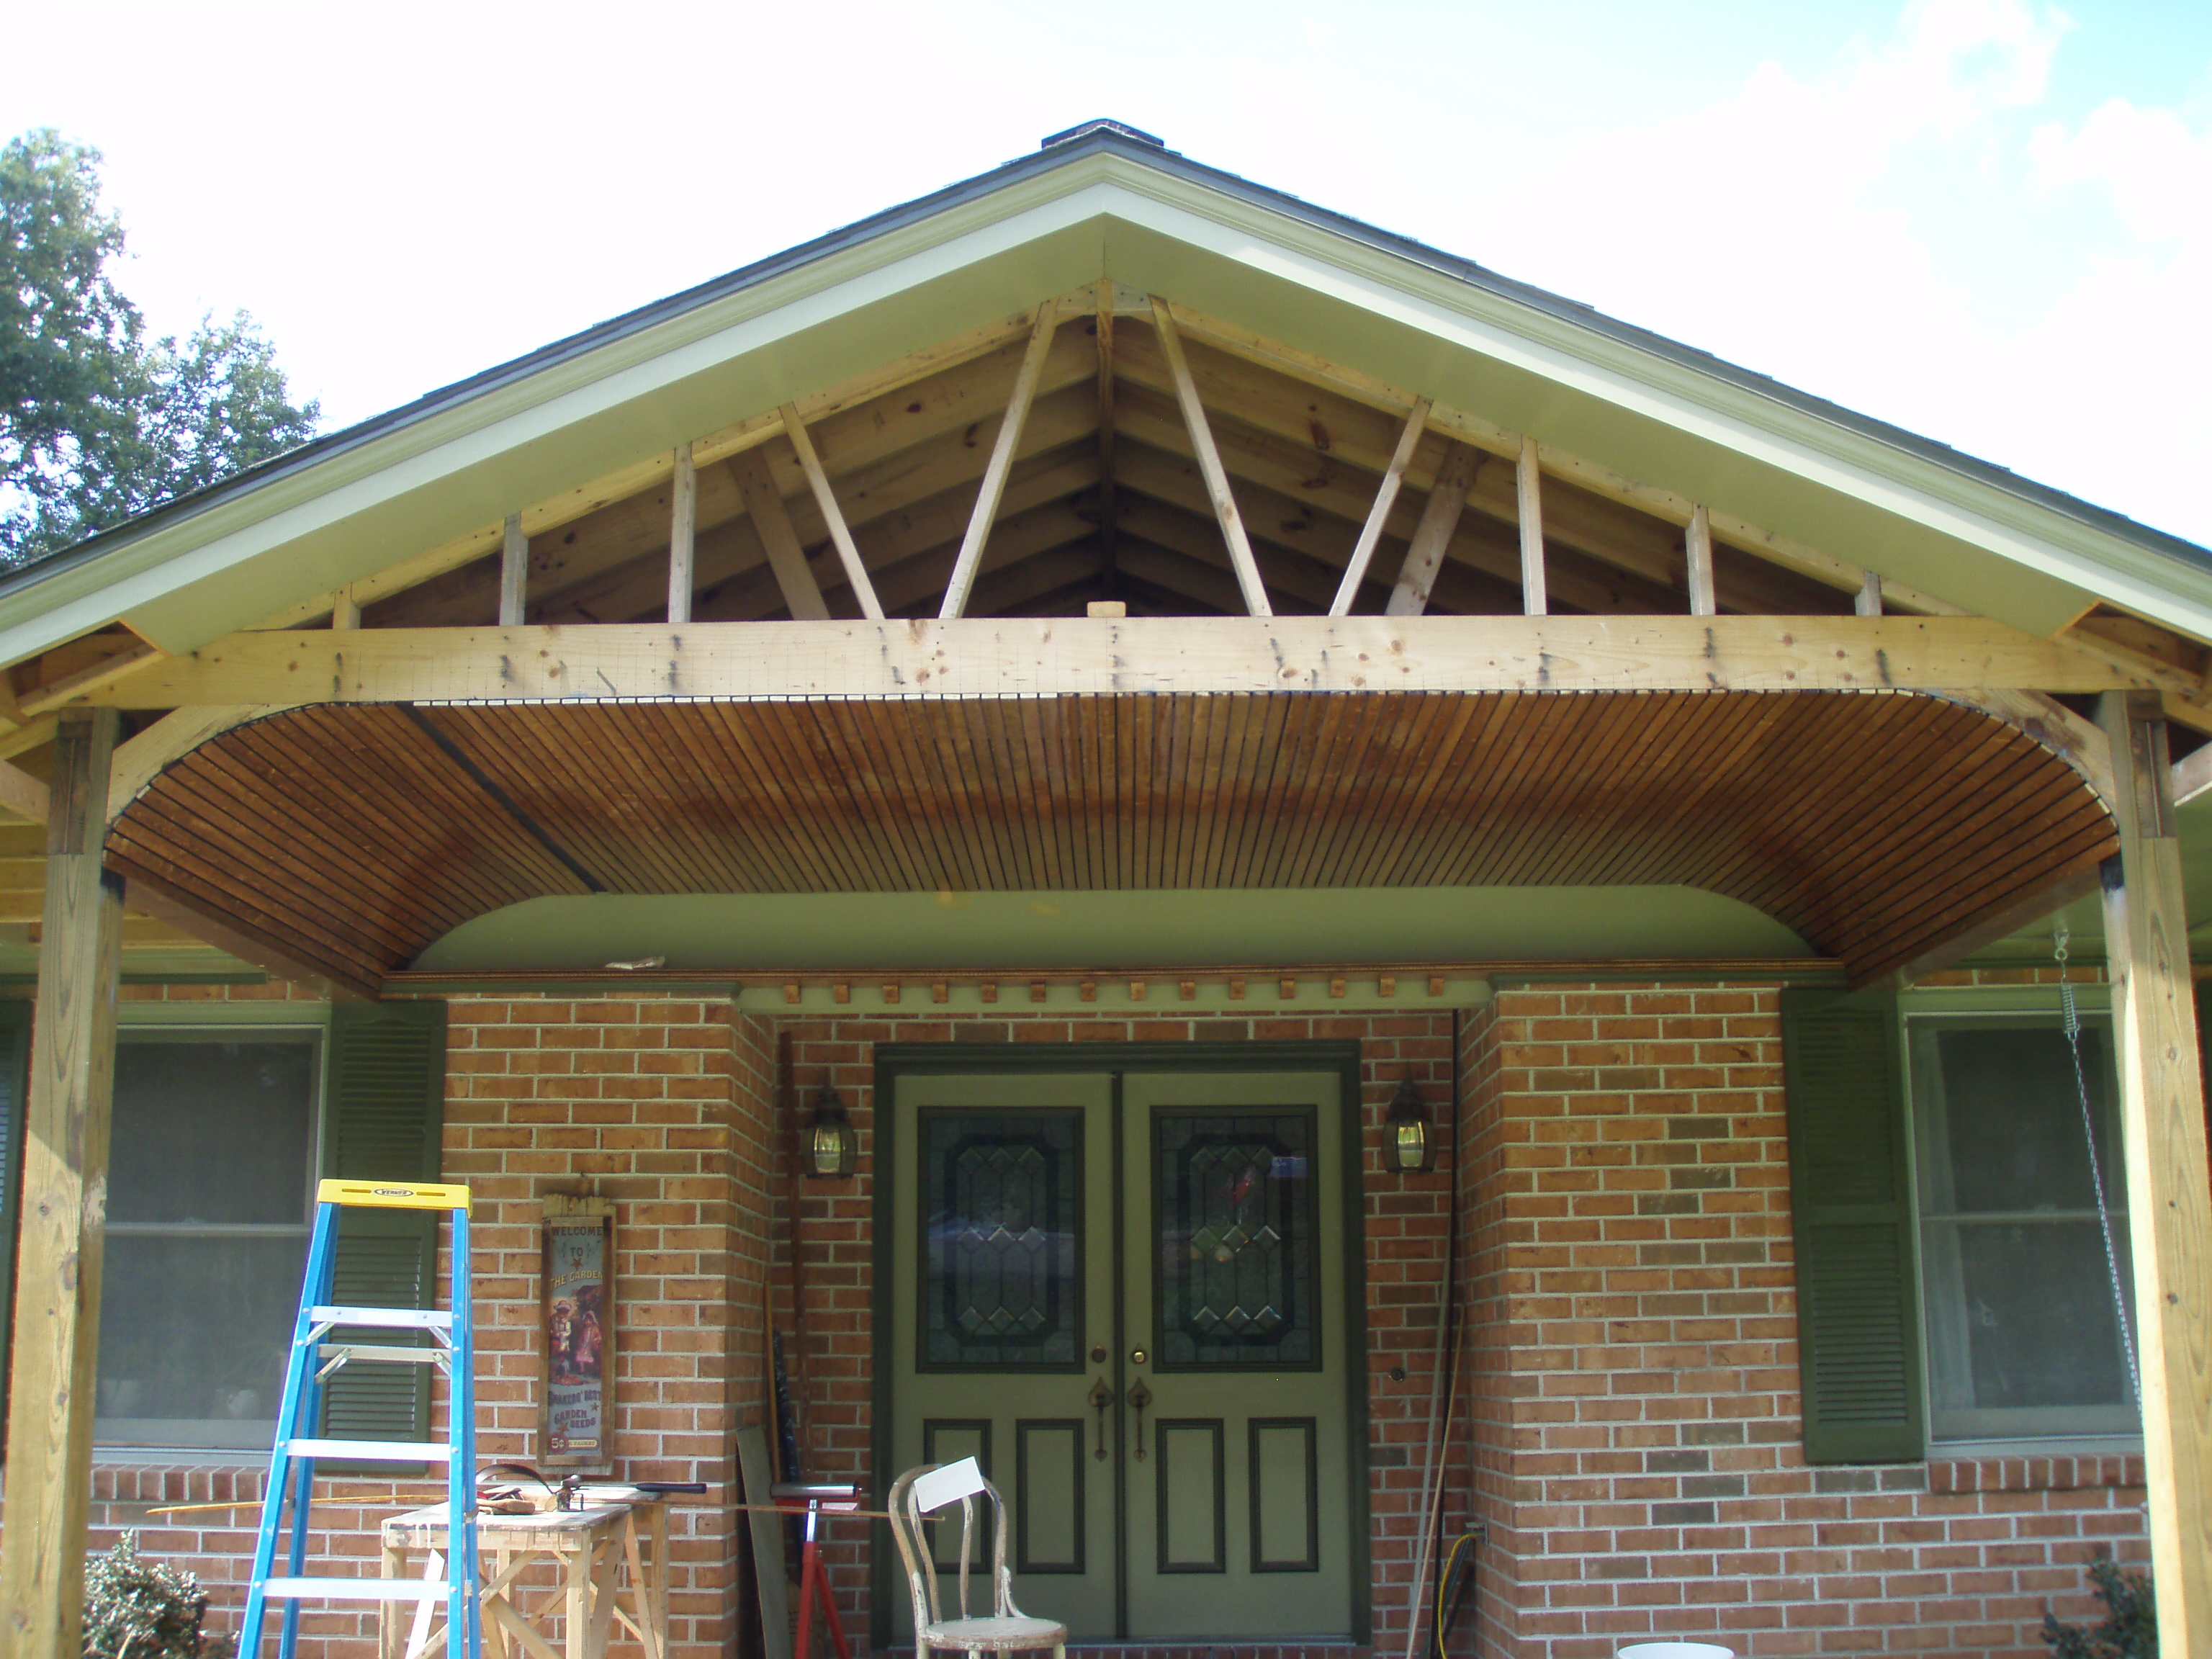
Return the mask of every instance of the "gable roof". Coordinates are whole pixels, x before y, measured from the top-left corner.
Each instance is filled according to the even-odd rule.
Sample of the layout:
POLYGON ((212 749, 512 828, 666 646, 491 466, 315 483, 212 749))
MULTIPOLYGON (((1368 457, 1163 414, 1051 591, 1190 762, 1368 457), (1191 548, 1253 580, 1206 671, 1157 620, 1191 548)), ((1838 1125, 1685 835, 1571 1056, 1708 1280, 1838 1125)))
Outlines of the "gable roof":
POLYGON ((1109 276, 1535 434, 1612 469, 1832 552, 1974 611, 2047 635, 2101 599, 2198 637, 2212 637, 2212 551, 1449 254, 1194 161, 1114 123, 1092 123, 1048 141, 1038 152, 599 325, 284 455, 0 580, 0 661, 15 660, 118 617, 167 650, 187 650, 534 501, 1057 294, 1109 276))

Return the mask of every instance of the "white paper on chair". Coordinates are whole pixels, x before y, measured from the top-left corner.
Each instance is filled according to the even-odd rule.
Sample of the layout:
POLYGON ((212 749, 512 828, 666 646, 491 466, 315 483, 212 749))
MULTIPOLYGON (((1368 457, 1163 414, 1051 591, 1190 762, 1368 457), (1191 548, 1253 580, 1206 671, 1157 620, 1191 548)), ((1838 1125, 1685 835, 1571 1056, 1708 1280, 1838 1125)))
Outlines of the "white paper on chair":
POLYGON ((933 1511, 950 1503, 983 1492, 986 1483, 975 1458, 971 1455, 916 1478, 911 1489, 915 1502, 923 1511, 933 1511))

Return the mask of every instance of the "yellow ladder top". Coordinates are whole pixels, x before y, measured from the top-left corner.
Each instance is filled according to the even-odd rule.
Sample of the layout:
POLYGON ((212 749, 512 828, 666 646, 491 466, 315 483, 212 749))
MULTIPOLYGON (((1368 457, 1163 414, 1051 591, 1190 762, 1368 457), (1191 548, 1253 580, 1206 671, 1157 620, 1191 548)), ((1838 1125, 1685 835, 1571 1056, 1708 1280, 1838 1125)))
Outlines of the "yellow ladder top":
POLYGON ((353 1206, 469 1212, 471 1194, 467 1185, 453 1184, 388 1182, 325 1179, 319 1182, 318 1202, 353 1206))

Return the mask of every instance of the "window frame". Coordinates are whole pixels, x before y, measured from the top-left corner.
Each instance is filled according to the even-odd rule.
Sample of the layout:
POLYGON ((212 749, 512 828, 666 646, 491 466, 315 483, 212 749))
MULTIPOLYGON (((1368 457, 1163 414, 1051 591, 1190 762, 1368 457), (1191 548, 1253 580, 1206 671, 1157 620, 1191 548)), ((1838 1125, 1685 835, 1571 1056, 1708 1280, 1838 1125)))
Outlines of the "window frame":
MULTIPOLYGON (((307 1227, 313 1224, 313 1184, 326 1173, 333 1149, 331 1080, 332 1012, 331 1004, 270 1000, 266 1002, 122 1003, 118 1009, 118 1046, 131 1034, 165 1031, 205 1033, 215 1039, 259 1030, 295 1034, 306 1028, 314 1032, 315 1053, 307 1181, 307 1227)), ((182 1464, 233 1465, 265 1461, 267 1449, 217 1448, 184 1443, 160 1444, 99 1440, 95 1412, 94 1463, 106 1465, 182 1464)), ((153 1224, 148 1232, 165 1231, 164 1225, 153 1224)), ((268 1231, 260 1228, 245 1228, 241 1231, 268 1231)))
MULTIPOLYGON (((2060 1430, 2047 1433, 1946 1437, 1939 1432, 1935 1371, 1938 1336, 1928 1273, 1932 1256, 1923 1223, 1923 1106, 1919 1098, 1912 1038, 1912 1024, 1955 1018, 2014 1018, 2059 1029, 2063 1006, 2057 986, 1952 988, 1903 992, 1896 997, 1899 1067, 1908 1153, 1909 1206, 1921 1342, 1920 1376, 1928 1455, 1931 1458, 2033 1455, 2125 1455, 2142 1452, 2142 1431, 2060 1430)), ((2101 983, 2075 988, 2084 1024, 2100 1023, 2110 1031, 2110 988, 2101 983)), ((2122 1230, 2127 1215, 2124 1171, 2124 1121, 2115 1103, 2113 1166, 2106 1171, 2108 1184, 2118 1180, 2121 1202, 2112 1213, 2122 1230)))

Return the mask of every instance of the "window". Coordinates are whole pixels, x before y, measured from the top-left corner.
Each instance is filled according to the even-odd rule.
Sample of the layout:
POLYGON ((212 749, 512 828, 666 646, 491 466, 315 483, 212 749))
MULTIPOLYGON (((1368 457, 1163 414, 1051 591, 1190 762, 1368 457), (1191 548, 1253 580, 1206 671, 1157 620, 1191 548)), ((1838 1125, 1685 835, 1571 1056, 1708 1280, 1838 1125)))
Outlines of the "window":
POLYGON ((319 1025, 126 1026, 118 1042, 94 1426, 100 1445, 265 1451, 271 1441, 313 1213, 322 1090, 323 1033, 319 1025))
MULTIPOLYGON (((2059 1016, 2047 1008, 1923 1013, 1942 1004, 1934 994, 1907 1009, 1905 1030, 1930 1439, 1938 1443, 2140 1432, 2087 1152, 2081 1095, 2059 1016)), ((2084 1016, 2081 1055, 2124 1295, 2132 1293, 2109 1021, 2084 1016)))

